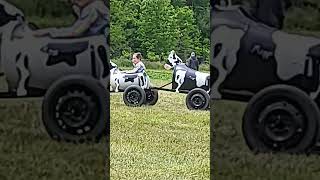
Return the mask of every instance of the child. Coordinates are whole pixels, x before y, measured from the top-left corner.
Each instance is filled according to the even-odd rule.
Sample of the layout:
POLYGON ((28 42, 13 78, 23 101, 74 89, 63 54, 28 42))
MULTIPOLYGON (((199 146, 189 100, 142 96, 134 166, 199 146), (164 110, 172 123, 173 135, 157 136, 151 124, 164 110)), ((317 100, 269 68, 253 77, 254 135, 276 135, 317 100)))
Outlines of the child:
POLYGON ((93 35, 104 34, 109 24, 109 10, 105 3, 101 0, 71 0, 73 7, 74 12, 78 17, 77 21, 71 27, 65 28, 56 29, 58 28, 51 28, 34 31, 34 36, 45 36, 49 35, 54 38, 82 37, 87 36, 93 35))
POLYGON ((142 61, 141 62, 142 57, 141 53, 137 52, 139 53, 134 53, 132 58, 132 62, 134 66, 134 69, 127 71, 124 72, 126 73, 141 73, 145 72, 146 69, 145 66, 142 61))

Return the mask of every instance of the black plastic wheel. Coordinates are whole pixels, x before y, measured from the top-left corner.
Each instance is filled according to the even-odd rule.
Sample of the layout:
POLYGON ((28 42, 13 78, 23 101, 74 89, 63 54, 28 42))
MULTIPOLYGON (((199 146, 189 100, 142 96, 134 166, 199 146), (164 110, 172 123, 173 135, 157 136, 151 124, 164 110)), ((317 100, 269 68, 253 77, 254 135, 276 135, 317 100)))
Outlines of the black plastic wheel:
POLYGON ((146 94, 144 90, 139 86, 135 85, 130 85, 132 86, 127 87, 124 92, 123 95, 123 100, 126 105, 132 107, 138 107, 144 105, 146 101, 146 94))
POLYGON ((158 100, 158 90, 154 89, 147 89, 145 90, 146 96, 146 105, 148 105, 152 106, 156 104, 158 100))
POLYGON ((250 149, 256 153, 263 152, 261 153, 276 152, 299 153, 304 153, 308 152, 310 147, 315 143, 315 139, 318 131, 318 121, 320 118, 320 114, 316 104, 306 93, 299 89, 291 86, 283 85, 275 85, 266 88, 257 93, 249 102, 243 117, 243 123, 242 127, 245 140, 250 149))
POLYGON ((44 125, 50 136, 54 139, 74 142, 99 141, 102 135, 107 135, 107 129, 110 115, 109 112, 109 96, 107 90, 95 79, 91 77, 80 75, 72 75, 61 79, 53 83, 46 93, 43 101, 42 110, 42 114, 44 125))
POLYGON ((188 93, 186 97, 186 104, 188 109, 193 110, 207 110, 209 106, 209 104, 210 98, 208 93, 204 90, 200 88, 195 88, 188 93))

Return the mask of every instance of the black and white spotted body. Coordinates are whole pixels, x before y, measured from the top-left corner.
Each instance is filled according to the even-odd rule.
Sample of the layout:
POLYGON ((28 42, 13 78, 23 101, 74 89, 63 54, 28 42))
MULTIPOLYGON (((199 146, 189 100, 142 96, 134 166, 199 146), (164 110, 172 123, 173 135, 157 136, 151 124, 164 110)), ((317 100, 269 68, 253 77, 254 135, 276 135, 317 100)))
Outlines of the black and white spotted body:
POLYGON ((0 46, 1 56, 1 68, 7 79, 9 91, 14 93, 18 96, 28 96, 32 94, 31 89, 39 89, 44 90, 48 89, 53 82, 62 77, 72 74, 82 74, 92 76, 101 81, 105 88, 108 88, 109 80, 109 59, 107 51, 109 50, 106 36, 102 34, 93 36, 77 38, 54 39, 49 37, 36 37, 32 35, 33 30, 25 19, 23 13, 18 9, 5 1, 0 0, 0 30, 1 42, 0 46))
POLYGON ((172 86, 172 90, 173 88, 176 92, 185 91, 189 91, 195 88, 201 88, 208 92, 210 91, 209 86, 210 88, 209 82, 210 84, 210 74, 197 71, 188 67, 183 63, 180 61, 176 61, 173 59, 169 59, 174 57, 169 56, 168 62, 169 63, 164 66, 168 69, 173 69, 172 86))
MULTIPOLYGON (((237 95, 243 94, 242 92, 248 92, 244 94, 253 94, 266 87, 275 84, 285 84, 295 86, 305 91, 314 99, 318 97, 320 90, 319 77, 320 43, 320 39, 310 36, 305 36, 294 34, 290 34, 267 26, 255 20, 247 11, 240 7, 236 7, 223 8, 215 7, 212 13, 211 52, 211 69, 213 76, 211 80, 211 97, 214 99, 221 99, 227 96, 228 92, 232 92, 237 95)), ((234 96, 230 99, 239 99, 234 96)))
POLYGON ((113 92, 118 92, 123 91, 128 87, 132 85, 137 85, 141 87, 143 89, 148 89, 152 86, 151 85, 149 77, 146 73, 125 73, 121 72, 116 64, 112 62, 110 62, 110 91, 113 92))

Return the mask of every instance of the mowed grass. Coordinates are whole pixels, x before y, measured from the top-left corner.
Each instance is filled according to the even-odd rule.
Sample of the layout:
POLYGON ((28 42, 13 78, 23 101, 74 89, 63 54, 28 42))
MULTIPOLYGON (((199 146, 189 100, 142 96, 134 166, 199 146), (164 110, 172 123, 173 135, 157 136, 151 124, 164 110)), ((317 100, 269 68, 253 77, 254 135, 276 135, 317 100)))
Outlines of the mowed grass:
POLYGON ((37 180, 43 179, 54 180, 58 179, 63 180, 73 180, 104 179, 106 169, 105 164, 106 158, 106 148, 105 137, 99 144, 87 144, 77 145, 69 143, 60 143, 53 140, 48 136, 42 124, 40 115, 41 111, 41 99, 20 99, 18 100, 0 100, 0 176, 0 180, 15 180, 32 179, 37 180))
MULTIPOLYGON (((144 106, 137 108, 127 107, 122 100, 122 93, 115 93, 111 95, 111 179, 159 179, 163 180, 178 179, 209 179, 210 171, 210 142, 209 111, 189 111, 185 104, 185 94, 181 94, 159 91, 159 102, 154 106, 144 106)), ((151 78, 154 85, 159 86, 171 81, 171 79, 164 80, 160 77, 157 78, 159 71, 148 70, 148 74, 151 78)), ((172 71, 162 71, 164 75, 172 71)))
POLYGON ((214 105, 214 118, 213 118, 216 137, 213 149, 213 155, 215 166, 213 168, 216 180, 243 180, 251 180, 249 179, 260 180, 316 180, 320 179, 320 155, 312 155, 308 156, 304 155, 274 154, 261 154, 255 155, 250 151, 245 143, 242 133, 241 125, 242 123, 242 117, 247 103, 242 103, 231 101, 217 101, 214 105))

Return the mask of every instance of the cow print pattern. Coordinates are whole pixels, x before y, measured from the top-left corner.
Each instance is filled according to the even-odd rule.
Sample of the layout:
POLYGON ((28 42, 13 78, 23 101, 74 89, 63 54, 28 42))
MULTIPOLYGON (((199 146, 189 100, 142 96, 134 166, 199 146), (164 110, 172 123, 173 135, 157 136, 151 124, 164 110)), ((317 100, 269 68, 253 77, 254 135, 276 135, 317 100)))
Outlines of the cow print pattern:
POLYGON ((222 10, 215 7, 211 9, 211 57, 210 68, 212 77, 211 82, 211 99, 217 99, 228 98, 225 92, 230 91, 239 96, 245 91, 252 95, 264 88, 273 84, 285 84, 295 86, 310 94, 313 99, 318 97, 320 92, 319 73, 320 47, 320 39, 313 37, 287 33, 267 26, 255 21, 246 15, 242 7, 222 10))
POLYGON ((9 23, 11 21, 13 21, 17 19, 17 16, 15 15, 11 15, 7 13, 3 4, 0 4, 0 27, 5 25, 9 23))
MULTIPOLYGON (((35 73, 34 62, 41 61, 45 62, 43 68, 48 71, 51 67, 59 71, 68 72, 69 67, 72 73, 78 68, 81 72, 88 71, 81 68, 84 66, 78 66, 80 61, 88 61, 88 67, 96 79, 100 80, 104 87, 109 87, 110 69, 109 64, 110 60, 109 56, 110 38, 110 23, 106 24, 104 33, 99 35, 105 39, 97 39, 98 35, 94 37, 82 37, 88 41, 74 40, 70 40, 77 43, 66 43, 67 38, 60 41, 64 43, 56 43, 58 40, 51 44, 52 39, 46 40, 49 42, 44 46, 44 40, 36 42, 43 46, 38 49, 28 47, 27 39, 31 41, 35 38, 30 33, 32 28, 25 27, 18 30, 24 32, 23 37, 14 38, 14 31, 11 26, 5 26, 11 21, 15 21, 18 23, 24 23, 23 13, 18 9, 5 1, 0 0, 0 31, 7 34, 2 33, 2 39, 1 46, 5 48, 7 53, 4 59, 1 59, 5 73, 9 73, 8 80, 9 91, 16 92, 16 96, 25 96, 29 94, 28 89, 32 89, 29 84, 30 80, 33 81, 31 77, 32 74, 39 74, 39 72, 35 73), (12 56, 16 58, 15 64, 11 62, 12 56), (47 59, 44 58, 40 61, 38 57, 47 57, 47 59), (61 69, 57 67, 63 67, 66 69, 61 69), (11 46, 16 47, 10 49, 11 46), (64 64, 64 66, 58 66, 64 64)), ((37 86, 41 86, 45 88, 41 83, 46 83, 45 80, 42 82, 36 82, 37 86)), ((108 8, 110 7, 109 1, 105 1, 108 8)), ((35 79, 44 79, 42 78, 36 77, 35 79)))

